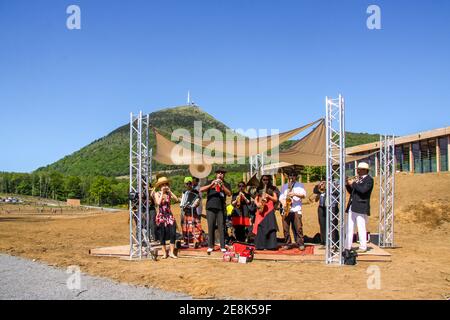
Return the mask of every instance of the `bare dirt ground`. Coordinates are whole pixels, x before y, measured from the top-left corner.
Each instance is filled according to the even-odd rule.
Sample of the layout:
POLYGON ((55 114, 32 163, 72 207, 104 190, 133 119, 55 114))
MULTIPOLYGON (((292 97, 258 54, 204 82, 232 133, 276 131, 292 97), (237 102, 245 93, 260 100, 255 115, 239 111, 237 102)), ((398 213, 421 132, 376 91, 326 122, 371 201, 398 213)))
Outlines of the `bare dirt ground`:
MULTIPOLYGON (((80 211, 46 212, 38 213, 35 207, 22 205, 19 213, 16 206, 0 205, 0 252, 38 260, 54 266, 65 267, 78 264, 83 272, 93 275, 108 277, 117 281, 186 293, 196 298, 284 299, 450 299, 450 173, 418 175, 397 174, 396 205, 395 243, 399 248, 386 250, 392 254, 392 262, 360 262, 355 266, 336 267, 314 262, 295 263, 291 262, 271 262, 255 261, 249 264, 226 263, 214 260, 182 258, 173 260, 131 262, 114 258, 93 257, 88 254, 90 248, 105 246, 123 245, 128 243, 128 212, 108 213, 90 210, 80 211), (367 283, 369 275, 367 269, 376 265, 381 273, 381 289, 369 289, 367 283)), ((316 203, 305 203, 303 219, 305 234, 312 237, 318 230, 316 203)), ((372 199, 372 213, 368 230, 376 234, 378 217, 378 188, 376 184, 372 199)), ((307 192, 311 193, 314 184, 306 184, 307 192)), ((203 222, 206 231, 205 218, 203 222)))

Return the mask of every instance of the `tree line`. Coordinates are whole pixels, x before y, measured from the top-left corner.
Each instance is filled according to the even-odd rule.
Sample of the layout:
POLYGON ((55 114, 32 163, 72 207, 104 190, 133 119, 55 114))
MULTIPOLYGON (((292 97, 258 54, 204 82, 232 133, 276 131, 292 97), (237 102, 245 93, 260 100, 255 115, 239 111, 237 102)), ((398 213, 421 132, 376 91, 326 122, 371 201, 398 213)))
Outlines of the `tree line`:
MULTIPOLYGON (((69 198, 80 199, 82 203, 102 206, 103 205, 115 206, 120 205, 126 205, 128 201, 129 183, 128 179, 119 179, 114 177, 98 176, 79 176, 63 174, 57 171, 39 171, 31 173, 22 173, 0 172, 0 193, 7 194, 15 194, 39 197, 61 201, 65 201, 69 198)), ((302 182, 312 182, 324 179, 325 173, 325 169, 320 167, 306 167, 300 173, 302 182)), ((184 175, 169 175, 172 190, 177 194, 181 195, 184 188, 184 175)), ((242 179, 242 172, 228 172, 225 179, 231 184, 233 191, 242 179)), ((208 179, 214 179, 214 174, 212 173, 208 179)), ((279 185, 282 181, 278 178, 276 182, 279 185)))
POLYGON ((71 198, 80 199, 84 204, 107 205, 113 206, 127 203, 128 199, 128 191, 129 185, 127 180, 120 180, 112 177, 96 176, 82 176, 64 175, 58 172, 54 171, 52 172, 20 173, 0 172, 0 193, 25 195, 29 196, 33 196, 61 201, 71 198))

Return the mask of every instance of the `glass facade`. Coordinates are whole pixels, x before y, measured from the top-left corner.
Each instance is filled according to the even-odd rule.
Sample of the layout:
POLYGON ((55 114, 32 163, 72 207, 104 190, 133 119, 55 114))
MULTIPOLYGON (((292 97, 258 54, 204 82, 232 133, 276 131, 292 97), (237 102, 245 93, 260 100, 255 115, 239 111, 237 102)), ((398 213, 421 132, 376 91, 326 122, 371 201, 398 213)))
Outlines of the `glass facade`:
MULTIPOLYGON (((420 173, 437 172, 437 162, 438 158, 436 153, 439 149, 439 157, 440 171, 449 171, 449 161, 448 150, 449 136, 443 136, 441 137, 424 140, 398 145, 395 146, 396 171, 409 172, 410 170, 410 150, 413 157, 413 168, 415 173, 420 173)), ((369 163, 371 175, 375 176, 375 162, 377 154, 360 160, 369 163)), ((354 175, 354 163, 350 163, 346 165, 346 172, 348 176, 354 175)), ((366 152, 355 154, 353 155, 358 156, 371 153, 376 150, 371 150, 366 152)))
MULTIPOLYGON (((436 139, 431 139, 427 140, 423 140, 412 144, 413 155, 414 159, 414 173, 420 173, 437 172, 437 166, 436 143, 436 139)), ((446 156, 443 162, 447 162, 446 156)), ((442 160, 441 158, 441 169, 442 167, 442 160)))
POLYGON ((437 153, 436 139, 435 139, 428 140, 428 144, 427 142, 428 148, 428 157, 427 161, 429 161, 429 171, 427 172, 437 172, 437 153))
POLYGON ((410 170, 409 151, 410 151, 409 144, 404 144, 406 145, 402 145, 396 146, 395 150, 396 164, 396 170, 399 171, 403 171, 407 172, 410 170))
POLYGON ((419 142, 416 142, 412 144, 412 152, 413 156, 414 172, 417 173, 422 173, 422 162, 421 157, 420 146, 419 142))
POLYGON ((447 171, 449 170, 448 155, 448 137, 440 137, 438 140, 440 151, 440 170, 443 171, 447 171))

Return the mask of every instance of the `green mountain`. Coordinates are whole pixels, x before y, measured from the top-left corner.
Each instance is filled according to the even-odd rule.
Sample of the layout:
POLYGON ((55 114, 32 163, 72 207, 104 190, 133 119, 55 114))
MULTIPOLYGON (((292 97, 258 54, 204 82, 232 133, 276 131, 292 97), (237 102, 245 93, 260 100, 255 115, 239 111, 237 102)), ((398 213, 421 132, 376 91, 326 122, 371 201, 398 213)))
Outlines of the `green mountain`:
MULTIPOLYGON (((86 175, 123 176, 129 174, 129 124, 126 124, 113 131, 104 137, 94 141, 88 145, 48 166, 37 169, 37 171, 57 171, 65 174, 81 176, 86 175)), ((203 131, 214 127, 223 132, 228 128, 227 126, 199 108, 198 106, 181 106, 177 107, 159 110, 150 114, 150 124, 164 132, 171 132, 178 128, 185 128, 192 133, 194 121, 202 121, 202 125, 203 131)), ((168 166, 157 163, 153 163, 153 170, 164 170, 181 168, 176 166, 168 166)), ((154 147, 155 143, 153 135, 150 135, 150 145, 154 147)))
POLYGON ((379 134, 358 133, 350 132, 346 132, 346 147, 351 147, 368 143, 377 142, 378 142, 380 138, 379 134))
MULTIPOLYGON (((48 166, 39 168, 35 171, 57 171, 67 175, 84 176, 92 176, 96 175, 111 176, 126 176, 129 172, 129 124, 125 124, 110 133, 106 136, 94 141, 88 145, 48 166)), ((150 124, 164 132, 171 132, 178 128, 185 128, 192 133, 194 121, 202 121, 203 130, 215 128, 223 132, 229 128, 224 124, 213 117, 196 106, 180 106, 178 107, 163 109, 150 114, 150 124)), ((364 133, 349 133, 347 135, 347 146, 352 146, 377 141, 379 140, 379 135, 375 135, 364 133)), ((153 171, 181 169, 187 170, 185 166, 168 166, 154 162, 153 165, 153 171)), ((290 140, 282 144, 280 149, 283 150, 289 147, 295 140, 290 140)), ((245 170, 248 166, 236 165, 231 165, 229 169, 245 170)), ((152 134, 150 140, 150 145, 154 147, 155 142, 152 134)))

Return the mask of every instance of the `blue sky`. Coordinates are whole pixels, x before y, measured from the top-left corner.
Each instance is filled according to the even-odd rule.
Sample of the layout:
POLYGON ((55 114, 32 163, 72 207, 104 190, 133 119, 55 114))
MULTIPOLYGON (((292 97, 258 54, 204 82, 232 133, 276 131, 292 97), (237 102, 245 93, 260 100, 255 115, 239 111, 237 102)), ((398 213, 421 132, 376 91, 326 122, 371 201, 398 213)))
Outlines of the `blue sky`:
POLYGON ((324 116, 324 97, 342 93, 346 100, 346 124, 349 131, 402 135, 450 125, 450 0, 395 1, 365 0, 332 1, 318 0, 302 1, 298 0, 268 1, 233 0, 85 1, 44 0, 38 1, 0 0, 0 171, 29 172, 41 166, 51 163, 101 137, 128 121, 129 112, 142 110, 148 112, 185 103, 188 89, 197 105, 232 128, 271 128, 287 130, 324 116), (67 30, 66 25, 66 9, 71 3, 81 7, 81 30, 67 30), (369 30, 366 26, 367 8, 371 3, 381 7, 382 30, 369 30))

